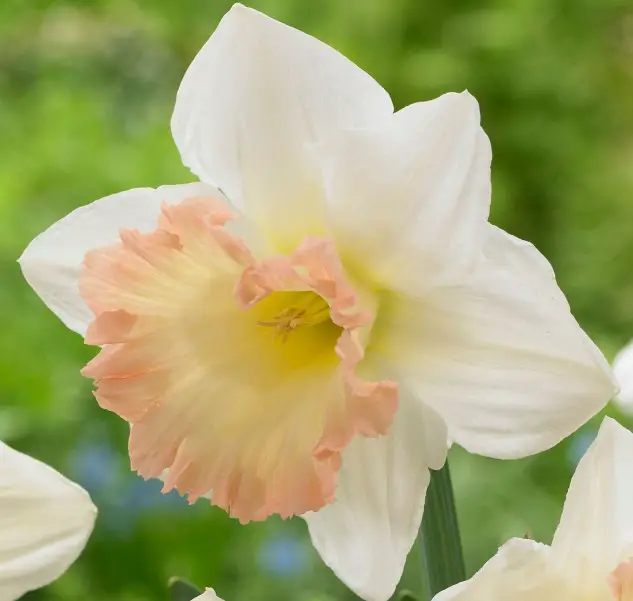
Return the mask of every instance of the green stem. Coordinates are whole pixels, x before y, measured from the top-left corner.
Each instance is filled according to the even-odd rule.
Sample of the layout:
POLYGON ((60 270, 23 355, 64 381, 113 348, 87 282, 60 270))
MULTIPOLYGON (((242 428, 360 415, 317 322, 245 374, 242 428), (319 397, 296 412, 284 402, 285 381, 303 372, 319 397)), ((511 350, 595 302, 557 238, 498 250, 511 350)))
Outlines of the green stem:
POLYGON ((448 462, 441 469, 437 471, 431 471, 431 480, 427 493, 423 521, 418 539, 422 552, 427 574, 427 580, 431 598, 439 592, 465 579, 465 569, 458 523, 448 462))

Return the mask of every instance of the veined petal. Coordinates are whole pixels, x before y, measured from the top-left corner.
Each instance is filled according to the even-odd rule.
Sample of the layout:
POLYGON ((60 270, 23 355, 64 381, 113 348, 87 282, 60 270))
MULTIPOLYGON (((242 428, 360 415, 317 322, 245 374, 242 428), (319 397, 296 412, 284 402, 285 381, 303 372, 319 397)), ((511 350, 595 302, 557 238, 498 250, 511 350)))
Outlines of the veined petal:
POLYGON ((304 235, 324 235, 321 180, 309 148, 340 128, 362 127, 393 113, 393 106, 387 93, 368 75, 330 47, 314 38, 237 3, 224 17, 215 32, 196 57, 186 73, 179 90, 172 120, 172 133, 184 163, 204 181, 215 182, 236 205, 256 221, 278 251, 287 252, 297 245, 304 235))
POLYGON ((19 259, 24 277, 46 304, 62 321, 69 328, 83 335, 89 323, 94 317, 79 294, 78 281, 84 257, 88 250, 117 242, 121 228, 137 229, 142 232, 150 231, 156 227, 156 222, 163 202, 174 202, 192 196, 221 196, 219 192, 210 186, 200 183, 183 184, 156 188, 137 188, 111 195, 79 208, 54 224, 32 241, 19 259))
POLYGON ((569 591, 560 577, 551 567, 550 548, 530 540, 522 539, 512 539, 501 547, 496 555, 491 559, 469 580, 458 584, 436 595, 432 601, 557 601, 587 598, 585 597, 569 595, 569 591))
POLYGON ((372 128, 345 132, 321 147, 327 185, 329 216, 343 259, 379 287, 404 291, 423 291, 439 281, 459 279, 463 270, 479 259, 487 224, 490 200, 490 172, 491 152, 489 140, 481 128, 477 101, 465 91, 461 94, 450 93, 433 100, 409 106, 372 128))
POLYGON ((629 560, 633 555, 633 482, 631 467, 633 463, 633 434, 612 419, 605 418, 596 439, 579 463, 569 487, 561 519, 552 543, 552 556, 571 581, 579 581, 585 591, 607 591, 607 576, 622 562, 629 560))
POLYGON ((345 452, 336 494, 336 501, 317 512, 304 515, 315 547, 325 562, 344 583, 365 601, 384 601, 391 596, 401 577, 406 558, 418 532, 422 516, 426 491, 430 479, 429 468, 439 469, 445 461, 447 449, 446 429, 444 423, 434 411, 405 395, 389 435, 374 439, 356 439, 345 452))
POLYGON ((53 581, 68 569, 83 549, 92 530, 97 512, 88 495, 82 488, 68 480, 49 466, 16 451, 0 442, 0 600, 11 601, 18 598, 28 591, 39 588, 53 581))
POLYGON ((613 372, 620 386, 620 392, 614 401, 623 411, 629 414, 633 412, 633 340, 618 353, 613 362, 613 372))
POLYGON ((383 338, 376 335, 372 341, 373 352, 384 351, 400 369, 419 397, 435 408, 448 424, 450 438, 472 452, 499 458, 516 458, 542 451, 554 445, 571 433, 603 407, 616 390, 609 368, 599 351, 577 324, 546 260, 532 245, 513 237, 490 225, 483 260, 474 276, 460 285, 436 289, 424 298, 400 297, 382 311, 384 321, 380 328, 383 338))

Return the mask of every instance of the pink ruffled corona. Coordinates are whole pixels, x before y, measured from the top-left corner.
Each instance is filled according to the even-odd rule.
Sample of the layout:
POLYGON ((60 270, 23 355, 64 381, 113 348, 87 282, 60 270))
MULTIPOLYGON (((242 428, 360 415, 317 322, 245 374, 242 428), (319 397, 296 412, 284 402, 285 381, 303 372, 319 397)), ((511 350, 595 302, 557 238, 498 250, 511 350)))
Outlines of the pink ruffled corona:
POLYGON ((223 202, 210 198, 193 198, 171 206, 164 205, 155 232, 121 231, 119 244, 87 253, 79 290, 96 317, 86 335, 86 343, 103 346, 101 352, 82 372, 96 380, 96 397, 102 407, 113 411, 132 424, 129 448, 133 469, 146 478, 165 477, 165 492, 175 488, 194 501, 203 494, 243 522, 279 514, 286 517, 316 510, 333 501, 342 452, 356 435, 373 437, 386 433, 394 417, 398 400, 397 383, 390 381, 367 382, 359 378, 356 370, 364 355, 363 342, 372 326, 373 312, 359 307, 358 296, 346 278, 332 241, 324 238, 307 238, 289 255, 257 259, 241 240, 227 231, 225 224, 234 217, 223 202))
POLYGON ((620 564, 617 567, 611 574, 609 578, 609 582, 614 597, 616 601, 633 601, 633 558, 620 564))

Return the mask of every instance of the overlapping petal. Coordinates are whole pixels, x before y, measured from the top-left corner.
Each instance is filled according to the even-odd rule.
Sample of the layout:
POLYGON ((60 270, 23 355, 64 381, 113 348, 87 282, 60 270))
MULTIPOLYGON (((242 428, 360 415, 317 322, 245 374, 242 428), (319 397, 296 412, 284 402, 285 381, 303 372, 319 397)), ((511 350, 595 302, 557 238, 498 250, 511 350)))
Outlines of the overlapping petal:
POLYGON ((557 573, 550 568, 550 547, 527 539, 512 539, 499 549, 498 553, 484 565, 478 573, 469 580, 451 587, 435 596, 432 601, 560 601, 571 598, 566 595, 567 589, 557 573))
POLYGON ((136 188, 108 196, 73 211, 32 240, 19 260, 25 278, 46 304, 62 321, 69 328, 83 335, 94 316, 79 294, 78 281, 85 254, 90 250, 115 243, 119 238, 121 228, 134 229, 144 232, 155 230, 162 202, 174 202, 197 196, 216 196, 220 194, 215 188, 201 183, 183 184, 156 188, 136 188))
POLYGON ((393 593, 401 577, 406 558, 416 537, 421 521, 426 491, 430 478, 429 469, 439 469, 445 461, 447 449, 445 425, 436 413, 405 394, 391 431, 387 436, 371 439, 356 439, 344 453, 335 502, 317 512, 305 514, 313 544, 325 562, 343 582, 366 601, 386 601, 393 593))
POLYGON ((490 172, 491 152, 489 140, 481 128, 478 104, 469 93, 447 94, 437 99, 412 105, 396 113, 391 118, 366 129, 343 132, 320 148, 327 188, 329 217, 342 254, 353 268, 381 288, 422 293, 437 282, 457 279, 478 260, 486 229, 490 200, 490 172))
POLYGON ((514 539, 505 544, 493 558, 472 578, 436 595, 434 601, 553 601, 564 599, 613 600, 624 601, 628 596, 619 596, 623 586, 630 591, 631 577, 631 558, 633 551, 633 520, 630 509, 633 503, 633 481, 630 477, 630 467, 633 461, 633 434, 609 418, 605 418, 596 439, 578 465, 567 494, 562 516, 551 547, 523 539, 514 539))
POLYGON ((423 401, 430 404, 447 421, 450 438, 472 452, 499 458, 517 458, 545 450, 570 434, 605 405, 616 391, 608 366, 601 354, 577 324, 546 260, 532 245, 517 239, 489 225, 483 260, 475 274, 460 285, 439 288, 421 298, 399 296, 393 299, 382 326, 384 337, 376 341, 373 352, 384 352, 402 371, 404 377, 423 401))
POLYGON ((572 581, 585 582, 584 588, 604 587, 606 577, 617 565, 633 556, 633 479, 631 471, 633 464, 633 434, 612 419, 605 418, 596 439, 578 465, 569 488, 560 522, 552 543, 552 553, 555 560, 572 581))
POLYGON ((389 96, 371 77, 329 46, 306 34, 238 4, 229 11, 188 69, 180 87, 172 120, 172 133, 185 164, 204 181, 215 182, 238 207, 255 219, 278 251, 285 252, 296 246, 305 234, 324 235, 322 187, 318 167, 311 155, 310 148, 341 128, 363 127, 392 113, 393 107, 389 96))
POLYGON ((48 466, 16 451, 0 442, 0 600, 13 601, 28 591, 42 587, 59 577, 74 561, 83 549, 94 525, 96 509, 85 491, 48 466))

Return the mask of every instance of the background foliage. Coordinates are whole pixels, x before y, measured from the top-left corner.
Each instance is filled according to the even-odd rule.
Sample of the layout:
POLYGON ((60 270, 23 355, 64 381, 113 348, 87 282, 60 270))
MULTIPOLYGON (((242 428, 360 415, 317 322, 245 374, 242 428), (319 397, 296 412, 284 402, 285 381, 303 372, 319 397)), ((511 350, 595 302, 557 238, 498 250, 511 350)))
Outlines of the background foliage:
MULTIPOLYGON (((192 180, 180 163, 167 126, 176 90, 185 68, 230 5, 230 0, 0 0, 0 439, 50 463, 88 488, 101 510, 96 531, 82 559, 57 583, 28 597, 45 601, 79 599, 133 601, 166 599, 166 580, 175 573, 214 587, 229 601, 322 600, 352 598, 312 552, 301 520, 241 526, 202 502, 191 508, 175 496, 161 497, 157 483, 145 483, 129 472, 125 452, 127 426, 112 415, 98 409, 78 371, 92 353, 47 310, 22 279, 15 260, 32 237, 73 208, 122 189, 192 180)), ((261 0, 250 4, 329 42, 376 77, 392 94, 398 107, 451 90, 469 89, 480 101, 484 125, 492 140, 494 155, 493 222, 537 245, 552 262, 578 320, 609 356, 633 334, 633 280, 630 276, 633 241, 633 4, 626 0, 261 0)), ((450 451, 469 572, 478 568, 507 536, 530 534, 549 542, 573 466, 593 435, 595 424, 591 424, 549 453, 517 462, 500 462, 450 451)), ((418 557, 412 557, 406 584, 416 588, 418 557)))

